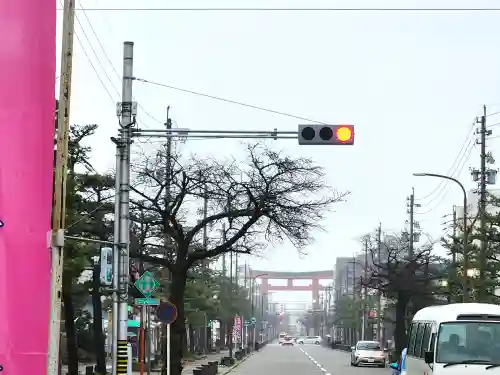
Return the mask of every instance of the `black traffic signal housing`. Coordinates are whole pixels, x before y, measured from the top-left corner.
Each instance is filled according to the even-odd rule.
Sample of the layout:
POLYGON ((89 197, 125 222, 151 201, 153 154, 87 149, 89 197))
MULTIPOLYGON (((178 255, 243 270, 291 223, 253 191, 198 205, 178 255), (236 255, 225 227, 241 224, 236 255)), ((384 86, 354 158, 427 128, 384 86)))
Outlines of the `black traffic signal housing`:
POLYGON ((354 125, 327 125, 313 124, 311 125, 298 125, 298 137, 299 145, 354 145, 354 125))

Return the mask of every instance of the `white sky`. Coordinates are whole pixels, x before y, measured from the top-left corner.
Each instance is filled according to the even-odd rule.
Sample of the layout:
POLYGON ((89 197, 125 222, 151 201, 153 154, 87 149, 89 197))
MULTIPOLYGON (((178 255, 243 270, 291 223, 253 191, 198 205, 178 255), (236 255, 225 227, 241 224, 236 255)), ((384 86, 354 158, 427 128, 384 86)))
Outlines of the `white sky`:
MULTIPOLYGON (((260 106, 334 124, 351 123, 356 126, 356 143, 354 147, 299 146, 295 140, 275 141, 272 146, 287 153, 311 157, 326 169, 330 185, 353 192, 347 203, 339 205, 324 223, 325 232, 316 234, 316 243, 308 249, 309 255, 301 260, 292 246, 287 244, 270 250, 266 259, 248 260, 257 269, 299 271, 332 269, 337 256, 349 256, 361 249, 358 237, 375 229, 380 221, 387 231, 404 228, 406 218, 406 198, 415 186, 416 198, 423 198, 437 187, 439 180, 412 177, 413 172, 449 173, 473 189, 468 167, 479 167, 478 146, 465 155, 459 153, 465 139, 472 140, 471 121, 482 112, 482 105, 487 104, 489 113, 500 111, 500 54, 497 46, 500 33, 499 12, 245 12, 101 11, 77 12, 76 33, 84 48, 75 39, 75 51, 71 123, 99 123, 99 134, 92 139, 94 165, 99 171, 113 168, 114 146, 109 139, 118 132, 114 106, 119 99, 123 41, 135 41, 135 76, 153 81, 260 106), (458 154, 460 163, 449 172, 458 154)), ((295 130, 300 121, 151 85, 135 82, 134 97, 155 118, 164 122, 167 104, 171 106, 171 116, 178 127, 196 129, 266 129, 295 130)), ((148 7, 358 7, 472 7, 500 6, 496 0, 410 1, 333 1, 276 1, 148 0, 148 7)), ((417 218, 424 231, 437 238, 442 234, 442 216, 451 212, 453 204, 460 204, 461 194, 457 186, 447 185, 422 201, 417 218)), ((183 152, 221 156, 240 155, 240 140, 194 140, 182 145, 183 152)), ((137 0, 80 0, 84 8, 145 8, 145 2, 137 0)), ((139 109, 138 119, 143 127, 156 128, 163 127, 139 109)), ((493 134, 487 145, 494 154, 500 145, 496 126, 492 126, 493 134)), ((490 124, 500 123, 500 115, 487 117, 490 124)))

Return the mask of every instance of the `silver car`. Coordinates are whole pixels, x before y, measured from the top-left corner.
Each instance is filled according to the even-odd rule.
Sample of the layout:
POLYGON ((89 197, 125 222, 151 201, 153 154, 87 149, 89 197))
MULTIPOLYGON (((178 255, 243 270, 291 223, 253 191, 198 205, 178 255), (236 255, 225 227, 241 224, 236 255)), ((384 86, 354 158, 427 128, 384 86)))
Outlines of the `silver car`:
POLYGON ((359 366, 366 365, 373 366, 386 367, 386 355, 379 342, 375 341, 359 341, 355 346, 351 347, 351 357, 350 362, 351 366, 359 366))
POLYGON ((321 342, 322 340, 320 336, 307 336, 305 337, 301 337, 296 340, 297 343, 300 344, 314 344, 318 345, 322 343, 321 342))

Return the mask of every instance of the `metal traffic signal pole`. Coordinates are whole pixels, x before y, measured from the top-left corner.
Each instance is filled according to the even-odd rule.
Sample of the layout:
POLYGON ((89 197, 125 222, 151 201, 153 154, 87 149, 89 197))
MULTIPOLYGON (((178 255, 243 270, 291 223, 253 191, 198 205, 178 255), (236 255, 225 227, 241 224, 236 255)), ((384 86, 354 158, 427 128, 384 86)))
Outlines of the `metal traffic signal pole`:
POLYGON ((129 228, 130 224, 129 213, 130 167, 130 150, 134 111, 135 106, 132 100, 133 62, 133 42, 124 42, 123 67, 122 102, 118 107, 121 118, 120 139, 114 140, 117 145, 117 159, 119 163, 116 167, 117 172, 116 185, 118 187, 117 198, 118 207, 115 207, 115 213, 119 214, 115 217, 114 238, 117 243, 118 259, 115 263, 119 266, 114 270, 115 285, 119 287, 115 291, 118 302, 113 307, 117 309, 117 317, 112 320, 116 325, 112 331, 117 333, 115 349, 116 353, 116 365, 114 370, 116 375, 123 375, 127 374, 129 364, 127 332, 128 326, 128 292, 129 270, 129 228))

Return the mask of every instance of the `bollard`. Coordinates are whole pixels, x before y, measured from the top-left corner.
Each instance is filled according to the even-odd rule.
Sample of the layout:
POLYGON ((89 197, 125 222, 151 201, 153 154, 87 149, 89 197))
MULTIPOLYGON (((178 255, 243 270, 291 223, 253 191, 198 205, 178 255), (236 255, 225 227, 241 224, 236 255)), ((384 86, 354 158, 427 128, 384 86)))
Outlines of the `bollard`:
POLYGON ((209 361, 208 363, 213 366, 214 370, 213 370, 214 372, 212 373, 217 374, 218 374, 218 362, 216 361, 209 361))
POLYGON ((208 364, 203 364, 202 367, 203 367, 205 372, 203 373, 206 375, 216 375, 214 374, 213 374, 213 370, 212 366, 211 366, 208 364))

